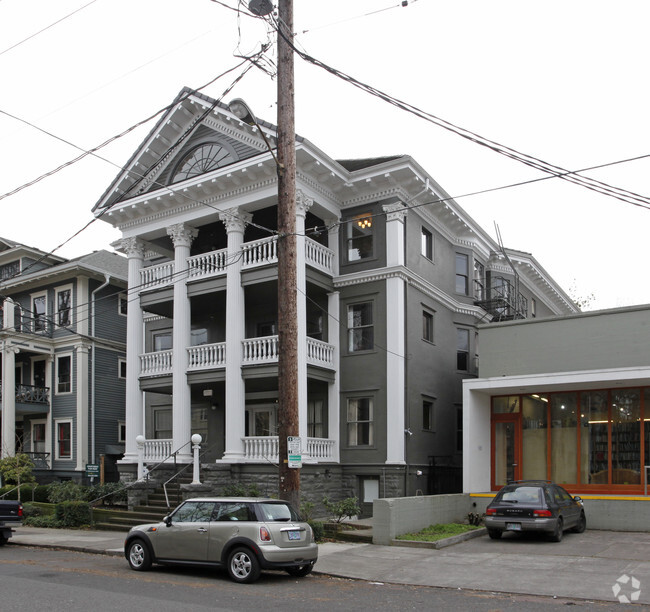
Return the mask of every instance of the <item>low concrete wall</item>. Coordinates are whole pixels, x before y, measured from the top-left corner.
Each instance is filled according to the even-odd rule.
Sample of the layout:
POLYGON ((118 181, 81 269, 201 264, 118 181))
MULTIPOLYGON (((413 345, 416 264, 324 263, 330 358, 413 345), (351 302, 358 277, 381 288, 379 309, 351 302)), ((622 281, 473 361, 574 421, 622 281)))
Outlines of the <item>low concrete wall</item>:
POLYGON ((440 523, 465 522, 467 515, 471 511, 471 503, 469 494, 454 494, 450 495, 439 495, 376 499, 373 503, 373 544, 389 545, 396 536, 411 532, 418 531, 430 525, 440 523))
MULTIPOLYGON (((456 494, 379 499, 373 501, 373 544, 390 545, 396 536, 417 531, 436 523, 465 522, 469 513, 484 514, 486 508, 493 498, 493 494, 456 494)), ((600 496, 581 494, 584 505, 588 529, 636 532, 650 532, 650 497, 620 496, 600 496)))

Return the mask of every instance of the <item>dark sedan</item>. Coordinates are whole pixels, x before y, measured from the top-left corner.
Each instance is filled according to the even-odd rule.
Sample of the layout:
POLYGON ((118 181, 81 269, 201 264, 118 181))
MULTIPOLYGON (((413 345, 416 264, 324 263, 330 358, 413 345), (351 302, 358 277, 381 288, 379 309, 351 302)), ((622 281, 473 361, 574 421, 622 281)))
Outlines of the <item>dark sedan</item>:
POLYGON ((564 531, 569 529, 580 534, 586 529, 586 518, 581 498, 577 496, 572 496, 562 487, 554 483, 543 481, 517 481, 504 486, 487 507, 485 515, 485 523, 490 539, 500 539, 504 531, 545 533, 550 541, 561 542, 564 531))

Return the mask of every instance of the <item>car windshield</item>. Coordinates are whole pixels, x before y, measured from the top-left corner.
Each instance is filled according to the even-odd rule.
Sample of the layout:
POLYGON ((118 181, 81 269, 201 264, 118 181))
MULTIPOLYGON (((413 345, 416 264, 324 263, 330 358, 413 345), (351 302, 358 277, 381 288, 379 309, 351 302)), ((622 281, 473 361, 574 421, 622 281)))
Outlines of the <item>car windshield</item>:
POLYGON ((537 504, 541 503, 540 493, 541 489, 538 487, 525 487, 520 487, 503 492, 499 501, 515 503, 537 504))
POLYGON ((264 518, 264 520, 271 521, 298 521, 299 517, 295 511, 290 505, 283 503, 264 502, 259 504, 259 507, 264 518))

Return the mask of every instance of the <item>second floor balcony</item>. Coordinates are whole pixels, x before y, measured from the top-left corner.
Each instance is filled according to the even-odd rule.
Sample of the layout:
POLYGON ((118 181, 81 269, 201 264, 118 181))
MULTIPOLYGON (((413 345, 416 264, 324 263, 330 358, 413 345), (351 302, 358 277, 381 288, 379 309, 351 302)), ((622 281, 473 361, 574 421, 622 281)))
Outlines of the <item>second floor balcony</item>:
MULTIPOLYGON (((45 387, 21 384, 15 384, 15 400, 17 404, 32 404, 49 405, 49 387, 45 387)), ((2 393, 2 381, 0 381, 0 398, 2 393)))

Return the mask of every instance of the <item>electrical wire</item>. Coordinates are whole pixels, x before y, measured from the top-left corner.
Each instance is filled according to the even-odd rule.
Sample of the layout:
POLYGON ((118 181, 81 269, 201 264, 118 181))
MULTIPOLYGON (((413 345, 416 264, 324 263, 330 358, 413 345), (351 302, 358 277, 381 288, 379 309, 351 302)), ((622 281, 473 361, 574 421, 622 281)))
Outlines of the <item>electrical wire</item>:
POLYGON ((67 19, 91 5, 99 0, 91 0, 91 1, 47 26, 16 43, 12 45, 0 52, 0 56, 19 46, 67 19))

